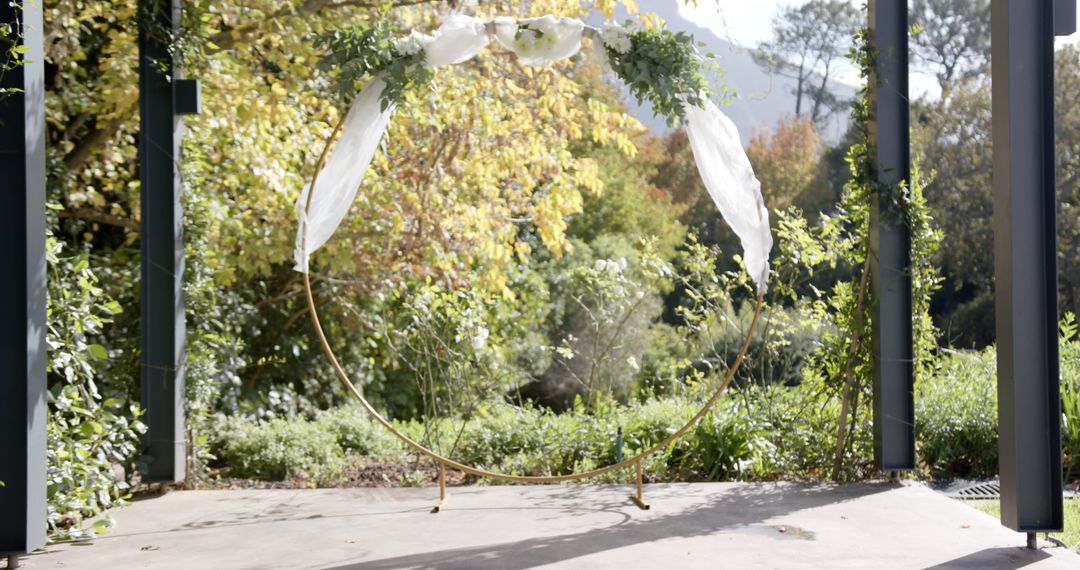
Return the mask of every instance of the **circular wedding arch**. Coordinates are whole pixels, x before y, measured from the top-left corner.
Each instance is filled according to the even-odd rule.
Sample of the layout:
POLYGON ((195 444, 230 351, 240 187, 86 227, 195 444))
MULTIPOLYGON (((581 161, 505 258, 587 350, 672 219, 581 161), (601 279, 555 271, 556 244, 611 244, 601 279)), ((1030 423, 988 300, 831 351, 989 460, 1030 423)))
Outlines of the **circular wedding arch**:
MULTIPOLYGON (((764 284, 759 281, 758 292, 752 317, 739 351, 720 383, 696 413, 678 429, 657 443, 633 456, 609 465, 589 470, 565 474, 543 476, 535 475, 512 475, 488 470, 456 461, 437 452, 405 435, 377 411, 358 389, 340 363, 322 327, 307 265, 307 250, 304 249, 303 263, 298 265, 302 278, 307 305, 318 340, 338 379, 357 402, 385 429, 415 451, 435 461, 439 467, 441 495, 439 505, 445 500, 445 468, 452 468, 475 476, 512 482, 549 484, 586 479, 621 469, 635 466, 637 473, 637 496, 630 496, 642 508, 648 508, 641 495, 643 460, 667 447, 696 425, 715 405, 738 371, 745 358, 761 314, 764 302, 764 284)), ((337 137, 348 119, 348 115, 343 115, 323 144, 308 190, 298 203, 302 219, 305 211, 310 211, 315 197, 316 183, 337 137)), ((297 247, 306 247, 306 228, 302 223, 297 247)), ((599 29, 580 25, 595 38, 599 36, 599 29)), ((710 187, 710 193, 724 212, 724 208, 710 187)), ((760 192, 755 185, 756 196, 760 207, 760 192)), ((483 24, 490 32, 492 23, 483 24)), ((768 231, 767 212, 764 227, 768 231)), ((771 234, 767 245, 771 248, 771 234)), ((740 234, 745 246, 746 238, 740 234)), ((766 264, 765 278, 768 272, 766 264)))

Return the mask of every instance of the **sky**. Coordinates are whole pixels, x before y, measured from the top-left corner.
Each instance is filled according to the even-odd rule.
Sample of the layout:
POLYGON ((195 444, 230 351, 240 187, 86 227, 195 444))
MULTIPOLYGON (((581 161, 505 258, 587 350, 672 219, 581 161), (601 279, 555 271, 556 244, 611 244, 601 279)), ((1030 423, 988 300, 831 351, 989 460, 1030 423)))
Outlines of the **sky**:
MULTIPOLYGON (((679 14, 696 21, 704 27, 709 28, 722 37, 729 40, 742 47, 751 48, 770 38, 772 19, 780 9, 786 6, 803 4, 806 0, 698 0, 696 7, 680 2, 679 14)), ((925 93, 933 95, 938 91, 936 83, 932 76, 912 71, 909 88, 913 96, 925 93)), ((846 66, 840 72, 839 81, 853 85, 857 83, 857 77, 853 68, 846 66)), ((1065 43, 1080 43, 1080 31, 1068 37, 1060 37, 1055 40, 1059 45, 1065 43)), ((864 0, 856 0, 851 3, 861 6, 864 0)), ((1078 28, 1080 28, 1080 10, 1078 10, 1078 28)), ((640 2, 644 9, 649 2, 640 2)))

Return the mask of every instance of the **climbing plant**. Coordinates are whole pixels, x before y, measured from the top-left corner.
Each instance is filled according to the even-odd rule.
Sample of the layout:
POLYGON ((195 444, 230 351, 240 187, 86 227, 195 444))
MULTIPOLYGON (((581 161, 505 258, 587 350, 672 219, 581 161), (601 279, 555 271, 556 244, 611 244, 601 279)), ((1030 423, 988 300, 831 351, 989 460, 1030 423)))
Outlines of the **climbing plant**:
POLYGON ((869 93, 877 58, 866 29, 857 34, 849 55, 864 84, 851 104, 851 122, 857 134, 845 157, 851 173, 834 213, 823 214, 818 224, 812 227, 796 208, 779 214, 780 253, 777 260, 776 294, 797 299, 796 287, 804 284, 817 272, 841 269, 848 277, 839 280, 827 291, 818 291, 815 310, 835 325, 822 331, 821 347, 810 356, 803 372, 807 382, 820 384, 822 390, 840 400, 831 473, 832 479, 843 479, 846 473, 864 473, 871 468, 867 458, 872 457, 869 410, 872 369, 871 337, 873 301, 870 295, 871 230, 870 220, 873 201, 878 201, 879 207, 899 213, 911 234, 911 278, 913 286, 913 320, 916 376, 929 370, 936 345, 937 334, 929 313, 930 300, 942 280, 934 261, 943 235, 934 225, 923 191, 927 183, 916 163, 911 170, 911 180, 888 186, 878 181, 874 143, 868 127, 871 120, 869 93))

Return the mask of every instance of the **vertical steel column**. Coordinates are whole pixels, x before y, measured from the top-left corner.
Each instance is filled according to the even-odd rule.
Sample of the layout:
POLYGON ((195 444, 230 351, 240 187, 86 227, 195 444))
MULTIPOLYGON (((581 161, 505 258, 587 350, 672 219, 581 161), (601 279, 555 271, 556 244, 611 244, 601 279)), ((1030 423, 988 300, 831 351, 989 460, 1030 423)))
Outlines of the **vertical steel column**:
POLYGON ((1027 532, 1061 530, 1063 523, 1059 374, 1057 322, 1054 147, 1053 0, 992 0, 992 92, 995 291, 998 366, 999 439, 1002 523, 1013 530, 1027 532))
POLYGON ((185 477, 184 386, 185 322, 182 283, 184 260, 182 213, 180 201, 182 187, 177 167, 182 133, 182 121, 174 112, 173 77, 177 72, 168 48, 168 31, 174 28, 179 19, 179 0, 140 0, 139 66, 140 82, 140 121, 139 154, 141 193, 141 398, 146 413, 144 420, 148 428, 145 438, 149 460, 144 480, 164 482, 180 481, 185 477))
POLYGON ((16 560, 17 555, 44 546, 46 527, 46 273, 45 250, 45 118, 42 2, 38 1, 0 2, 0 22, 21 34, 21 43, 28 48, 23 65, 3 73, 1 87, 22 91, 0 96, 0 171, 4 178, 4 205, 0 215, 0 240, 7 254, 6 273, 0 281, 0 360, 4 370, 0 375, 0 502, 0 552, 16 560))
MULTIPOLYGON (((890 471, 913 469, 915 464, 912 292, 910 269, 910 235, 905 217, 896 199, 886 190, 871 205, 871 286, 873 306, 873 418, 875 463, 881 469, 890 471)), ((908 16, 906 0, 871 0, 869 4, 870 31, 877 61, 870 83, 871 136, 876 148, 877 178, 882 187, 891 190, 910 179, 908 75, 908 16)))

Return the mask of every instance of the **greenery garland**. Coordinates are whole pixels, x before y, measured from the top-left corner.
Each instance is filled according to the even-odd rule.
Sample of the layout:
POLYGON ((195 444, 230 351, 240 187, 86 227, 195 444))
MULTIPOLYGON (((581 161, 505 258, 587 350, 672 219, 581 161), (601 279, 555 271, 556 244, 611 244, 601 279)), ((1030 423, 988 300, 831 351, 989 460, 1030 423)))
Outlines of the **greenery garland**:
MULTIPOLYGON (((669 126, 686 121, 686 105, 702 107, 712 91, 704 72, 711 56, 699 52, 692 36, 660 27, 642 27, 634 30, 628 21, 626 27, 607 23, 594 40, 600 42, 607 62, 614 74, 626 84, 639 103, 649 101, 656 115, 665 117, 669 126)), ((316 45, 327 50, 316 66, 323 71, 337 71, 338 92, 349 99, 368 81, 378 76, 386 83, 381 95, 382 109, 404 102, 406 91, 429 85, 434 75, 427 65, 426 47, 433 37, 414 31, 405 36, 396 36, 397 29, 380 21, 374 25, 351 27, 331 31, 316 38, 316 45)), ((514 42, 527 43, 529 48, 538 49, 554 40, 542 30, 523 22, 518 24, 514 42)))
POLYGON ((704 73, 705 63, 698 51, 692 36, 682 32, 673 32, 665 28, 647 27, 629 31, 628 27, 606 24, 601 33, 609 65, 614 72, 627 86, 640 104, 646 100, 651 104, 654 114, 666 117, 669 128, 685 121, 686 104, 702 107, 710 94, 711 90, 704 73))
POLYGON ((353 27, 332 31, 316 38, 316 46, 326 47, 327 53, 317 62, 317 68, 324 71, 338 70, 338 91, 344 97, 348 98, 355 94, 365 82, 378 76, 386 83, 381 95, 381 106, 384 111, 391 105, 403 102, 407 91, 427 85, 434 75, 426 64, 426 53, 424 48, 431 37, 414 32, 408 36, 395 39, 396 28, 383 22, 367 27, 353 27))

